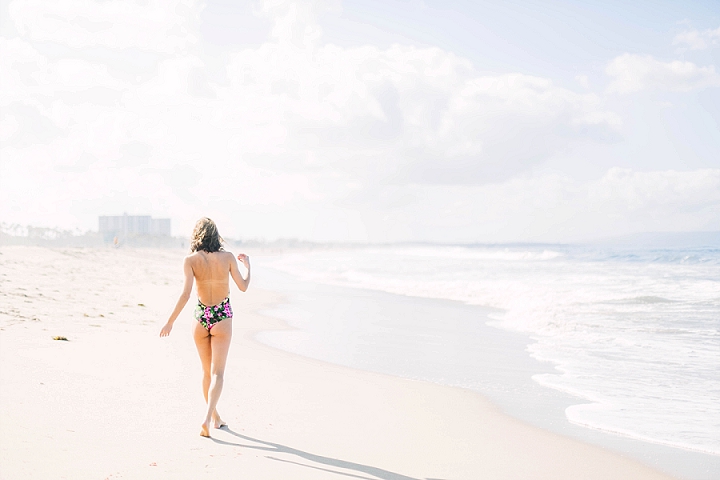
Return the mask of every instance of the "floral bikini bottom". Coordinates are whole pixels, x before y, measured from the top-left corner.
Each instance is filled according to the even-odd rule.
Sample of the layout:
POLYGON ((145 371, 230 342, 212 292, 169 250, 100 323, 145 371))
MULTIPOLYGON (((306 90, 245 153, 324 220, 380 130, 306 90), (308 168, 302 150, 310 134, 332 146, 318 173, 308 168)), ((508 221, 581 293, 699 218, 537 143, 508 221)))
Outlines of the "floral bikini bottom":
POLYGON ((200 322, 203 327, 209 332, 214 325, 225 319, 234 317, 229 300, 227 296, 221 303, 213 306, 207 306, 198 300, 198 302, 194 313, 196 320, 200 322))

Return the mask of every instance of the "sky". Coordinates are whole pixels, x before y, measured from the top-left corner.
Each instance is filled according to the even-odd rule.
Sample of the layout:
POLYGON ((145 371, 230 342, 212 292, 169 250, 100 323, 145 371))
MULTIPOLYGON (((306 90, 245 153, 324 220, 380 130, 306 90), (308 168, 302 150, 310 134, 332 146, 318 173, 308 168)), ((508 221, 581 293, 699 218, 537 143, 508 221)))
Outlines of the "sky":
POLYGON ((637 1, 336 1, 52 0, 0 1, 0 223, 97 231, 99 215, 131 214, 173 219, 173 235, 188 235, 198 217, 214 218, 223 236, 241 239, 293 238, 337 242, 574 242, 642 232, 720 231, 720 6, 717 2, 637 1))

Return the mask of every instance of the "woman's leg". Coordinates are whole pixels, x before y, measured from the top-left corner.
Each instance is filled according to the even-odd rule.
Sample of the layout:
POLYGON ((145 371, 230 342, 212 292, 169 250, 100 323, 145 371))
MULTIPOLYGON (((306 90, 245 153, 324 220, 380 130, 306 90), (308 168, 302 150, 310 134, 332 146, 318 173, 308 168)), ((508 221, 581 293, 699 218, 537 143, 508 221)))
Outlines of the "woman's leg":
POLYGON ((214 325, 210 333, 211 351, 211 381, 208 393, 208 403, 205 421, 201 428, 201 435, 205 436, 209 436, 209 425, 214 416, 216 417, 216 424, 219 419, 216 412, 216 407, 223 387, 224 377, 224 372, 232 335, 232 319, 228 318, 214 325))
POLYGON ((208 393, 211 377, 210 375, 212 358, 211 353, 211 339, 207 330, 198 322, 196 322, 193 332, 193 336, 201 362, 203 374, 203 378, 202 382, 203 392, 206 403, 208 398, 208 393))
MULTIPOLYGON (((211 337, 207 330, 197 321, 193 331, 193 336, 201 362, 203 374, 202 383, 203 393, 206 403, 208 402, 208 393, 211 381, 212 350, 211 343, 211 337)), ((213 415, 213 419, 216 429, 224 424, 216 409, 213 415)))

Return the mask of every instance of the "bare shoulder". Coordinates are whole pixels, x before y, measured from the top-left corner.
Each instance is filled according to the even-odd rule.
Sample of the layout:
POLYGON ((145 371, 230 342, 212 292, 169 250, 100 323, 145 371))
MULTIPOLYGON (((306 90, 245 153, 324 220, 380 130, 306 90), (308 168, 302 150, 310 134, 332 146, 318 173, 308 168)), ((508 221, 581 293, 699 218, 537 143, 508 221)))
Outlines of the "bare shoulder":
POLYGON ((198 265, 198 260, 200 256, 199 252, 194 252, 184 257, 184 265, 189 265, 192 267, 198 265))
POLYGON ((199 255, 199 253, 198 252, 194 252, 184 257, 184 262, 193 262, 199 255))
POLYGON ((232 252, 226 251, 221 252, 223 255, 223 260, 229 263, 230 264, 232 264, 235 257, 232 252))

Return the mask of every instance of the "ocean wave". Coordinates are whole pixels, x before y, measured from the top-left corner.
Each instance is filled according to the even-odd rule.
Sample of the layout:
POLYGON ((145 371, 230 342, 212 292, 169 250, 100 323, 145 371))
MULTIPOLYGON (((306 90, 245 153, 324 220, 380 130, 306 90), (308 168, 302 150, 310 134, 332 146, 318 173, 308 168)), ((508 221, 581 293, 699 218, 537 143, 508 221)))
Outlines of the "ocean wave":
POLYGON ((563 249, 512 247, 486 247, 408 246, 283 255, 273 266, 308 281, 381 291, 410 296, 445 299, 497 308, 488 324, 501 328, 529 333, 533 339, 527 350, 538 360, 554 362, 559 373, 535 378, 541 385, 570 393, 593 403, 594 407, 568 408, 568 419, 576 424, 705 452, 717 451, 717 440, 705 427, 709 421, 720 426, 720 405, 699 401, 712 390, 720 397, 720 379, 714 372, 720 361, 717 339, 720 328, 720 303, 716 294, 720 289, 720 250, 707 249, 695 251, 657 250, 610 251, 570 247, 563 249), (697 411, 704 411, 704 423, 697 423, 697 411), (680 398, 676 394, 679 384, 687 395, 680 398), (637 405, 635 398, 644 398, 647 402, 637 405), (679 419, 675 423, 657 419, 679 419))
POLYGON ((637 304, 647 304, 668 303, 672 303, 675 301, 673 300, 656 296, 639 296, 637 297, 626 298, 615 300, 611 300, 605 303, 612 304, 626 304, 630 305, 637 304))

